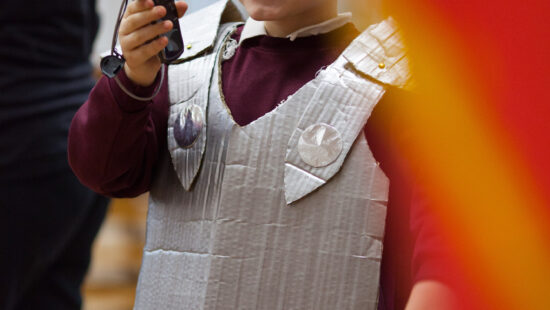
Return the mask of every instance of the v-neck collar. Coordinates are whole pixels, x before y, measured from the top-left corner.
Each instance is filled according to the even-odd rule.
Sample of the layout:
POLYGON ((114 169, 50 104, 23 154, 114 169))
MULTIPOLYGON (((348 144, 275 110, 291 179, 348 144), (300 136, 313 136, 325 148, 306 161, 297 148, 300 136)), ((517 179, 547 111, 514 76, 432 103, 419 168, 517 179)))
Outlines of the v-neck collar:
MULTIPOLYGON (((280 107, 288 102, 293 100, 292 97, 299 93, 304 89, 311 86, 312 83, 316 83, 319 79, 315 78, 307 82, 303 85, 286 99, 278 103, 276 107, 270 111, 258 117, 253 121, 245 125, 241 125, 235 120, 233 115, 226 101, 225 96, 223 90, 223 83, 222 66, 224 49, 228 47, 226 43, 233 35, 237 30, 236 26, 224 39, 224 43, 222 43, 221 48, 216 56, 214 73, 216 76, 217 81, 216 85, 211 86, 213 87, 217 87, 218 98, 226 111, 231 122, 237 127, 242 128, 250 127, 261 120, 268 117, 272 113, 273 113, 280 107)), ((334 65, 342 55, 340 55, 337 59, 327 66, 328 67, 334 65)))

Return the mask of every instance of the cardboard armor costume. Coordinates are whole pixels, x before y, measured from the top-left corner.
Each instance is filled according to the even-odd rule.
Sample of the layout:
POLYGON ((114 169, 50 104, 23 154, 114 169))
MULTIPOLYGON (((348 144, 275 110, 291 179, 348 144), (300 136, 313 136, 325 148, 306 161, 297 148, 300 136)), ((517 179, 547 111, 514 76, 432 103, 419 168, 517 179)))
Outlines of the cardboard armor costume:
POLYGON ((372 155, 362 130, 372 110, 389 85, 404 87, 410 80, 401 42, 391 19, 371 27, 354 41, 337 60, 274 110, 243 128, 234 122, 225 104, 221 90, 221 61, 231 56, 236 43, 230 37, 238 25, 239 13, 230 1, 221 1, 181 20, 185 43, 190 45, 178 63, 169 67, 170 116, 168 126, 168 150, 162 156, 159 172, 151 191, 146 243, 134 309, 377 309, 380 266, 389 182, 372 155))

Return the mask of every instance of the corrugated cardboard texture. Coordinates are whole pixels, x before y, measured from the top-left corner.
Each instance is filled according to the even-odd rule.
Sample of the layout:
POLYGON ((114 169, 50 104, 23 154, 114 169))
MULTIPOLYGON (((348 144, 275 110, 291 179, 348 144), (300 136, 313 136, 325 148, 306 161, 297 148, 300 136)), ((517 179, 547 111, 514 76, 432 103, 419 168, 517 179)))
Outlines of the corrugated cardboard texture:
MULTIPOLYGON (((315 80, 307 84, 280 106, 247 126, 239 127, 231 118, 220 94, 219 71, 215 71, 209 95, 208 125, 204 158, 192 191, 186 192, 177 177, 167 151, 159 175, 151 192, 147 240, 136 300, 137 309, 377 309, 380 266, 389 182, 371 153, 361 129, 380 95, 365 96, 364 114, 347 105, 350 101, 337 99, 333 92, 347 98, 360 91, 383 92, 377 83, 368 81, 351 72, 345 73, 349 79, 335 84, 340 86, 329 91, 325 84, 315 80), (287 155, 295 151, 290 139, 302 123, 316 123, 321 112, 309 109, 318 92, 331 99, 318 107, 328 114, 340 114, 337 120, 349 120, 346 130, 357 133, 355 138, 348 138, 348 153, 322 187, 314 189, 288 207, 285 197, 285 188, 300 187, 304 179, 284 177, 287 155), (364 119, 353 119, 360 114, 364 119)), ((335 64, 342 71, 346 62, 341 57, 335 64)), ((331 67, 318 77, 331 72, 331 67)))

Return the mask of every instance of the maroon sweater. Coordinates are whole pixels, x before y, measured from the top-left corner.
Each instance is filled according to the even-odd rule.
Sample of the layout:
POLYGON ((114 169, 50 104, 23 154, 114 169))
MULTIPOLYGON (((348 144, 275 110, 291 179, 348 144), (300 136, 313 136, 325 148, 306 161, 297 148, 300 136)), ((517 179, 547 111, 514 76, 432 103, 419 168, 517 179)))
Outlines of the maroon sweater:
MULTIPOLYGON (((150 102, 141 102, 132 99, 123 92, 114 81, 103 77, 90 94, 89 99, 80 109, 73 120, 69 136, 69 159, 71 167, 82 182, 99 193, 115 197, 134 197, 149 190, 161 150, 167 147, 167 122, 169 110, 168 85, 166 80, 158 96, 150 102)), ((409 164, 398 150, 399 143, 406 138, 406 132, 392 113, 403 101, 398 90, 390 90, 374 110, 365 128, 365 133, 370 147, 390 181, 390 189, 381 276, 380 309, 404 309, 412 286, 418 281, 426 279, 446 281, 445 265, 441 257, 443 249, 435 224, 428 212, 427 201, 419 192, 415 192, 408 173, 409 164)), ((349 24, 327 34, 297 39, 293 42, 287 39, 262 36, 249 39, 242 43, 233 58, 223 63, 222 72, 222 84, 226 101, 236 122, 244 126, 275 108, 277 104, 314 78, 317 71, 333 62, 359 33, 349 24)), ((145 97, 151 95, 158 82, 147 88, 137 87, 121 72, 118 77, 134 93, 145 97)), ((238 40, 242 27, 233 37, 238 40)))

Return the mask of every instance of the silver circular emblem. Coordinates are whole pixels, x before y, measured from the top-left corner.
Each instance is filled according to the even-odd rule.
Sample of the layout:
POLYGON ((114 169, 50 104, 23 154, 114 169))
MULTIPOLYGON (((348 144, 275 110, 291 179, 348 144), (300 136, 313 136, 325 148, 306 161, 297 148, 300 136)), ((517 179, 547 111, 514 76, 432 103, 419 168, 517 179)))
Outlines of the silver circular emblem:
POLYGON ((200 135, 205 123, 205 119, 204 115, 203 110, 200 106, 193 104, 189 104, 179 113, 176 120, 173 128, 174 132, 174 137, 178 145, 182 148, 191 148, 194 144, 200 135))
POLYGON ((324 167, 334 162, 342 152, 343 144, 341 136, 337 129, 327 124, 321 123, 320 124, 310 125, 302 134, 298 143, 298 151, 303 161, 309 165, 315 167, 324 167))

